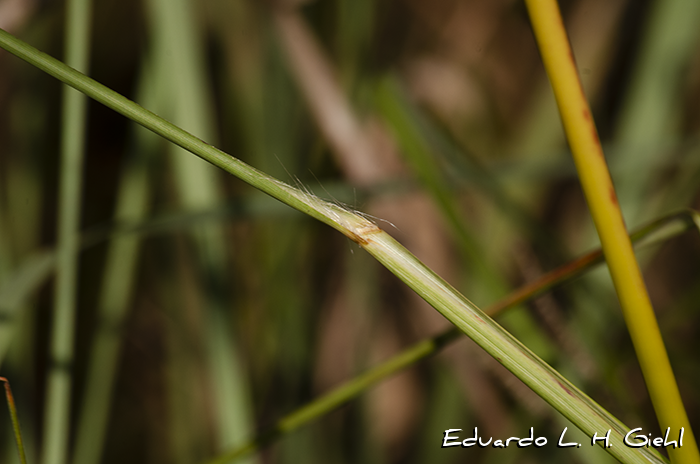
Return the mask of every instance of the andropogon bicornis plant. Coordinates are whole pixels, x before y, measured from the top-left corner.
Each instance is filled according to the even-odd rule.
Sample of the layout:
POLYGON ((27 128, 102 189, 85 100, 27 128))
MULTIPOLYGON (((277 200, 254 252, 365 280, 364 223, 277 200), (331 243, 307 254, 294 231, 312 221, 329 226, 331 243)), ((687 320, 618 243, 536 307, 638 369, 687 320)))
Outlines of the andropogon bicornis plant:
MULTIPOLYGON (((627 135, 609 137, 614 192, 590 111, 585 100, 555 1, 525 2, 603 249, 569 261, 596 240, 564 151, 563 137, 544 77, 511 60, 539 63, 535 47, 523 6, 444 2, 430 8, 403 1, 387 7, 341 0, 306 7, 284 2, 266 6, 210 0, 198 10, 186 1, 151 0, 137 16, 149 48, 131 63, 137 104, 100 82, 100 69, 124 69, 123 63, 104 61, 101 40, 93 41, 93 71, 87 72, 88 36, 102 37, 118 19, 106 6, 69 1, 65 60, 83 73, 45 54, 5 31, 0 32, 0 46, 80 92, 67 91, 61 134, 63 146, 56 250, 39 250, 51 188, 17 153, 48 151, 34 131, 52 117, 19 126, 15 152, 3 159, 0 246, 1 357, 20 399, 18 412, 44 418, 22 421, 30 462, 89 463, 128 460, 199 462, 314 460, 329 462, 435 462, 500 460, 667 462, 699 462, 693 435, 693 291, 683 283, 698 273, 686 258, 697 249, 697 236, 679 245, 683 257, 652 277, 662 283, 680 271, 664 301, 656 295, 657 325, 621 216, 634 226, 656 218, 630 239, 656 243, 640 256, 642 269, 662 258, 668 239, 699 225, 694 210, 669 215, 667 211, 696 205, 698 171, 693 113, 679 111, 683 98, 663 102, 665 114, 687 114, 644 143, 644 160, 630 177, 624 161, 639 151, 634 132, 648 136, 649 120, 634 121, 648 110, 625 112, 647 96, 630 92, 637 99, 603 113, 603 120, 619 117, 627 135), (112 182, 99 182, 94 151, 111 145, 88 134, 83 162, 84 94, 139 125, 130 129, 97 106, 89 106, 87 135, 99 117, 111 121, 99 134, 130 134, 112 142, 112 182), (547 446, 467 448, 459 445, 476 427, 483 438, 546 436, 547 446), (324 416, 384 379, 455 342, 464 333, 477 345, 457 345, 430 363, 393 378, 337 414, 324 416), (386 55, 384 32, 404 11, 409 25, 401 53, 386 55), (570 284, 605 255, 632 342, 616 309, 609 277, 597 272, 570 284), (42 301, 30 298, 56 270, 55 311, 49 318, 42 301), (652 438, 683 429, 683 447, 652 446, 652 438), (276 200, 251 193, 188 153, 193 153, 276 200), (350 238, 346 242, 281 207, 282 202, 350 238), (21 366, 35 366, 34 354, 49 375, 33 380, 21 366), (382 269, 388 270, 445 317, 438 317, 382 269), (649 446, 628 446, 631 428, 644 430, 636 440, 649 439, 649 446), (337 23, 332 40, 318 44, 330 17, 337 23), (440 23, 446 30, 431 45, 424 34, 440 23), (492 301, 503 298, 484 313, 472 301, 492 301), (23 393, 46 390, 43 405, 23 393), (97 191, 110 193, 107 203, 91 203, 97 191), (450 432, 459 430, 456 446, 445 447, 450 432), (524 74, 509 84, 500 79, 518 70, 524 74), (278 441, 262 459, 252 453, 278 441), (115 210, 108 225, 84 229, 79 225, 105 222, 115 210), (214 146, 245 155, 246 163, 214 146), (491 32, 475 32, 474 24, 489 25, 491 32), (566 429, 573 447, 560 446, 566 429), (349 378, 343 386, 322 395, 332 385, 349 378), (456 283, 451 286, 423 261, 456 283), (542 292, 567 282, 555 295, 542 292), (557 269, 538 278, 542 266, 557 269), (421 260, 391 236, 396 234, 421 260), (489 317, 499 310, 501 326, 489 317), (673 163, 659 161, 673 151, 673 163), (511 292, 523 279, 531 283, 511 292)), ((575 54, 581 39, 584 60, 601 73, 597 89, 629 81, 631 90, 648 84, 657 97, 665 85, 643 83, 646 61, 640 57, 640 74, 621 79, 604 55, 633 8, 622 2, 579 1, 566 10, 575 54), (581 33, 593 14, 600 33, 581 33)), ((654 55, 662 31, 675 30, 671 70, 697 87, 686 65, 693 58, 692 8, 659 8, 659 19, 638 30, 640 56, 654 55)), ((47 97, 19 100, 12 114, 31 115, 52 100, 47 97)), ((118 48, 140 50, 138 33, 118 48)))

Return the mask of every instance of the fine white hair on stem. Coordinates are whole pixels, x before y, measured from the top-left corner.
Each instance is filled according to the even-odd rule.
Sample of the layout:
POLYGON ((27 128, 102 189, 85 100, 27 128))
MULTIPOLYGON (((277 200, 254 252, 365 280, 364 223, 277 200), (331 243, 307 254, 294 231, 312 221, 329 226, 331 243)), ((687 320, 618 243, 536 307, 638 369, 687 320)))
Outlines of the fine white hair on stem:
MULTIPOLYGON (((398 231, 399 229, 395 224, 385 219, 370 214, 357 209, 357 192, 355 188, 353 188, 354 204, 356 206, 351 206, 335 198, 325 187, 312 171, 309 171, 316 180, 320 186, 330 199, 326 201, 335 205, 349 213, 357 215, 375 224, 378 222, 383 222, 390 225, 393 228, 398 231)), ((304 191, 310 194, 309 189, 299 183, 304 191)))
POLYGON ((303 186, 296 188, 276 179, 271 179, 278 187, 282 189, 285 193, 316 213, 311 215, 313 215, 340 231, 350 239, 361 245, 367 245, 370 240, 369 236, 382 232, 381 228, 374 222, 375 218, 370 215, 355 210, 341 203, 328 201, 320 198, 303 186))
MULTIPOLYGON (((325 199, 321 198, 312 192, 297 176, 290 173, 278 157, 274 155, 292 180, 294 185, 290 185, 275 178, 269 178, 275 183, 281 187, 288 193, 343 228, 349 231, 358 231, 381 230, 377 223, 380 222, 386 223, 396 230, 400 230, 397 226, 388 220, 366 213, 336 199, 322 184, 313 172, 310 173, 318 182, 321 187, 328 195, 331 199, 325 199), (354 220, 350 221, 347 215, 354 216, 354 220), (363 224, 358 226, 358 220, 363 224)), ((353 236, 358 234, 353 233, 352 236, 344 232, 348 236, 354 240, 353 236)))

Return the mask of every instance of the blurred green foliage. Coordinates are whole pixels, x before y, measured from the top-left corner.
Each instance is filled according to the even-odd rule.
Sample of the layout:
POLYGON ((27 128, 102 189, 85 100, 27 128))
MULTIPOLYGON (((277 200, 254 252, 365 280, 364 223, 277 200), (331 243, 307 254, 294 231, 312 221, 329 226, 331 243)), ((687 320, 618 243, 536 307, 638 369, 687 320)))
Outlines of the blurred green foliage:
MULTIPOLYGON (((261 170, 372 215, 413 252, 481 307, 595 245, 595 237, 522 3, 511 1, 338 0, 255 2, 250 0, 104 1, 94 2, 90 76, 261 170)), ((288 412, 413 343, 447 328, 446 321, 340 234, 252 192, 239 181, 160 141, 93 101, 89 105, 81 229, 113 232, 114 239, 85 249, 80 256, 71 446, 75 462, 194 463, 213 458, 288 412), (125 227, 140 227, 144 234, 123 234, 125 227)), ((697 1, 572 0, 561 2, 577 59, 630 229, 681 207, 700 208, 700 34, 697 1)), ((357 401, 268 447, 254 462, 415 463, 488 462, 604 462, 608 456, 597 448, 480 450, 440 449, 444 429, 479 427, 487 437, 525 436, 531 426, 554 442, 566 424, 551 408, 467 340, 373 389, 357 401)), ((61 85, 37 70, 2 52, 0 82, 0 289, 38 288, 15 314, 0 306, 0 374, 12 382, 30 462, 39 462, 51 316, 50 263, 38 253, 55 245, 61 85)), ((501 323, 627 425, 655 432, 656 422, 606 270, 602 269, 504 315, 501 323)), ((700 242, 696 234, 687 234, 639 255, 690 419, 700 428, 699 312, 700 242)), ((3 3, 0 26, 56 57, 62 57, 64 3, 23 1, 3 3)), ((0 421, 0 462, 16 462, 10 419, 0 421)))

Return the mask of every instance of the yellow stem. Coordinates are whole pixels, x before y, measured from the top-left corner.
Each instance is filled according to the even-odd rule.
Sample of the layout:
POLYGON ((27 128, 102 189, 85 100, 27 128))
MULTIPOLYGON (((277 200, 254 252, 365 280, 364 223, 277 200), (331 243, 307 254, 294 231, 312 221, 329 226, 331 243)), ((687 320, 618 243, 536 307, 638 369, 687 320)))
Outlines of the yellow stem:
POLYGON ((647 291, 629 239, 592 116, 582 88, 567 35, 556 0, 525 0, 542 58, 553 89, 584 193, 596 227, 625 319, 662 432, 671 427, 670 436, 678 436, 680 428, 685 428, 683 448, 668 448, 672 463, 700 464, 700 455, 680 395, 647 291))

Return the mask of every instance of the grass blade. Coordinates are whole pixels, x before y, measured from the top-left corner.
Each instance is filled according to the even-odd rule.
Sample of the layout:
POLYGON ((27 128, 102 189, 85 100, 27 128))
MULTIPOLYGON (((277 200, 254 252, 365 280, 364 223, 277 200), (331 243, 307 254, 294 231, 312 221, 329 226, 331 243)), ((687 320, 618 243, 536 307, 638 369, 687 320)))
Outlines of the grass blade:
POLYGON ((21 464, 27 464, 20 426, 16 408, 13 395, 12 394, 9 382, 6 378, 0 376, 0 382, 3 382, 6 394, 6 397, 11 416, 12 423, 19 455, 21 464))
POLYGON ((645 34, 625 100, 615 140, 620 149, 614 160, 617 174, 615 180, 620 202, 631 224, 647 219, 649 214, 654 214, 653 209, 648 207, 648 200, 653 192, 648 189, 663 170, 663 163, 668 159, 668 149, 681 135, 679 115, 683 112, 683 98, 675 89, 675 83, 685 80, 689 63, 696 52, 699 34, 697 24, 700 19, 700 3, 675 0, 657 1, 652 4, 649 14, 645 34))

